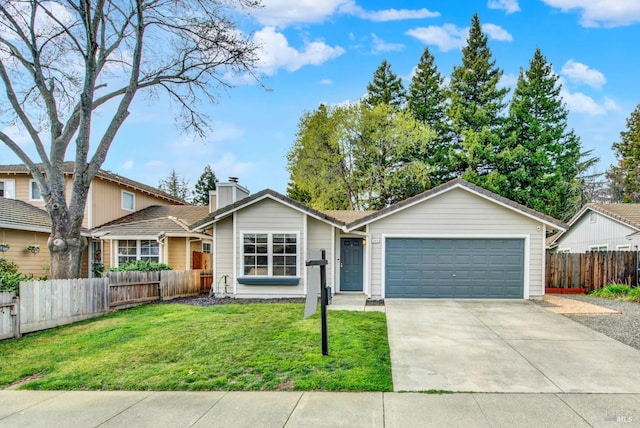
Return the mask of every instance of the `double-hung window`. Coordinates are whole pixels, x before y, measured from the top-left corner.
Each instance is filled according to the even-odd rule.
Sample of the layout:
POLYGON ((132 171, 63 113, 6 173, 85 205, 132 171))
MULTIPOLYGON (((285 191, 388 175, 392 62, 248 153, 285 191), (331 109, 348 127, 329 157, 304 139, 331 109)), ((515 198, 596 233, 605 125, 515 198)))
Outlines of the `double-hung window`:
POLYGON ((41 201, 43 200, 40 187, 39 187, 38 183, 34 180, 30 180, 30 192, 29 197, 31 201, 41 201))
POLYGON ((140 260, 145 261, 159 262, 159 243, 155 240, 118 240, 117 257, 118 261, 118 265, 122 265, 132 261, 140 260))
POLYGON ((293 277, 297 277, 298 255, 298 243, 299 239, 297 233, 243 233, 243 275, 248 276, 293 277))

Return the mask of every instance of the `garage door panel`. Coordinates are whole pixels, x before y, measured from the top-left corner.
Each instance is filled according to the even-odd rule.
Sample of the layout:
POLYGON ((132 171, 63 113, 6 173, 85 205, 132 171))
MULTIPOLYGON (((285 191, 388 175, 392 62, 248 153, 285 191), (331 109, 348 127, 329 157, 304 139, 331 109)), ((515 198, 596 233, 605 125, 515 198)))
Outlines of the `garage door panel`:
POLYGON ((524 286, 524 239, 472 239, 388 238, 385 242, 385 293, 387 297, 464 298, 522 298, 524 286))

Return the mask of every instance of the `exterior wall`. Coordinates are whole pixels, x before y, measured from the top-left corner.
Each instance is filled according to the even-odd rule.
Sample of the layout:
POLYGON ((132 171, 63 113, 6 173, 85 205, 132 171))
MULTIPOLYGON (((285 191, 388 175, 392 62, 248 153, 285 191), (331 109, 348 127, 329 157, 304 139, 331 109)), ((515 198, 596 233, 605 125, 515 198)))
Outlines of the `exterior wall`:
POLYGON ((453 189, 418 204, 395 213, 369 224, 368 229, 370 236, 366 257, 370 259, 369 293, 372 298, 383 298, 384 237, 389 235, 411 237, 471 237, 475 236, 488 237, 508 237, 521 238, 528 236, 529 244, 525 251, 525 298, 527 279, 529 286, 529 297, 534 298, 544 295, 544 229, 541 223, 462 189, 453 189))
MULTIPOLYGON (((164 249, 167 255, 167 264, 173 268, 173 270, 191 270, 191 265, 187 266, 185 256, 186 258, 187 245, 190 238, 180 237, 171 237, 166 240, 167 244, 164 249)), ((189 262, 191 258, 191 254, 189 252, 189 262)))
POLYGON ((617 246, 621 246, 631 245, 631 249, 637 248, 638 242, 638 238, 631 240, 626 239, 626 236, 635 232, 636 230, 601 214, 588 209, 557 241, 556 251, 567 251, 573 253, 583 253, 589 251, 589 245, 608 245, 608 251, 615 251, 617 246), (596 223, 591 223, 591 213, 595 214, 596 223))
POLYGON ((240 297, 267 297, 271 296, 286 297, 303 297, 305 293, 304 273, 305 269, 306 241, 304 235, 305 214, 270 199, 265 199, 236 212, 236 219, 237 223, 235 232, 236 242, 236 276, 232 279, 235 286, 235 294, 240 297), (297 273, 300 278, 299 284, 295 286, 285 285, 281 286, 273 285, 244 285, 237 283, 237 277, 243 276, 242 267, 242 253, 243 247, 242 234, 253 232, 276 232, 299 233, 297 265, 297 273))
MULTIPOLYGON (((327 285, 335 291, 335 268, 336 264, 334 263, 335 257, 334 246, 332 243, 332 236, 334 232, 334 227, 326 223, 307 216, 307 244, 306 251, 303 251, 302 256, 305 262, 311 259, 311 251, 324 249, 326 252, 325 256, 328 261, 326 276, 327 285)), ((311 268, 307 268, 307 275, 311 272, 311 268)))
POLYGON ((93 219, 92 228, 97 227, 108 222, 132 213, 152 205, 170 205, 170 202, 145 193, 126 188, 110 181, 97 178, 92 182, 92 194, 87 203, 87 208, 90 202, 93 219), (135 194, 135 209, 132 211, 122 209, 121 191, 123 190, 135 194))
POLYGON ((214 247, 213 245, 214 261, 213 271, 214 279, 214 287, 216 295, 220 295, 224 294, 224 288, 226 283, 228 293, 233 293, 233 285, 235 277, 233 273, 233 220, 231 216, 215 224, 214 235, 214 247))
POLYGON ((47 244, 50 234, 41 232, 23 231, 11 229, 0 229, 0 234, 2 242, 7 242, 10 246, 8 251, 0 254, 1 257, 14 262, 18 265, 20 273, 27 275, 33 274, 36 277, 49 276, 50 256, 47 244), (32 244, 38 244, 40 247, 40 252, 35 255, 25 249, 32 244))

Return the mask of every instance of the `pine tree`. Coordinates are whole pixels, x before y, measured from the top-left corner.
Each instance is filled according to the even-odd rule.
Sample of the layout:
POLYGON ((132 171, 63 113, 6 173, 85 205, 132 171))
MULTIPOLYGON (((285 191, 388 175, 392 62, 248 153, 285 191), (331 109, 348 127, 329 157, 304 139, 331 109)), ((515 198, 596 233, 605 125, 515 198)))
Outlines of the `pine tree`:
POLYGON ((409 87, 409 92, 407 106, 413 115, 415 119, 430 126, 435 131, 436 135, 423 160, 433 167, 431 185, 438 185, 448 180, 451 175, 448 160, 448 149, 450 138, 450 130, 446 116, 446 95, 443 85, 444 79, 436 67, 433 56, 427 46, 421 57, 409 87))
POLYGON ((158 189, 163 191, 174 197, 184 200, 186 200, 189 193, 188 185, 188 181, 184 178, 179 176, 173 168, 168 177, 159 181, 158 189))
POLYGON ((620 132, 620 141, 613 143, 612 147, 615 152, 618 163, 616 166, 612 166, 607 173, 607 177, 621 188, 619 191, 622 202, 640 203, 640 103, 626 120, 627 130, 620 132), (618 183, 614 182, 613 178, 617 178, 618 183))
POLYGON ((500 194, 536 210, 563 220, 570 219, 584 202, 584 176, 598 159, 591 157, 591 151, 581 153, 581 141, 567 125, 568 112, 560 94, 561 86, 558 82, 558 77, 539 49, 536 49, 527 71, 521 70, 511 103, 502 150, 497 157, 497 174, 493 177, 495 186, 500 194))
POLYGON ((403 85, 401 78, 394 74, 389 63, 384 59, 381 64, 374 73, 372 81, 367 84, 367 96, 364 102, 370 107, 374 107, 381 104, 387 104, 399 109, 403 106, 406 100, 406 91, 403 85))
POLYGON ((203 172, 194 187, 192 203, 196 205, 208 206, 209 202, 209 190, 216 190, 216 182, 218 181, 213 171, 209 165, 206 165, 203 172))
POLYGON ((503 99, 509 90, 505 88, 498 88, 498 82, 503 73, 496 65, 488 45, 488 38, 482 31, 478 15, 474 13, 466 46, 462 50, 462 64, 455 67, 452 73, 449 92, 450 100, 447 114, 452 126, 452 147, 449 151, 455 174, 478 184, 488 185, 484 177, 494 170, 495 154, 500 148, 500 131, 505 119, 501 115, 505 105, 503 99))

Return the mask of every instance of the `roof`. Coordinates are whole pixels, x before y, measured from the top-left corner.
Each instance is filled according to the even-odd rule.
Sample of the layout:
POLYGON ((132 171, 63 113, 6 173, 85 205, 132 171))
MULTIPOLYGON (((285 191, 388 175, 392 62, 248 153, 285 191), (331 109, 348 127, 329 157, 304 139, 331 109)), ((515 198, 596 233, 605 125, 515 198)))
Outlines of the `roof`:
MULTIPOLYGON (((127 178, 109 171, 100 169, 95 177, 113 182, 132 189, 155 196, 159 198, 167 200, 177 204, 186 204, 186 202, 154 187, 127 178)), ((0 165, 0 173, 11 174, 30 174, 27 168, 24 164, 14 164, 12 165, 0 165)), ((64 162, 63 167, 64 174, 70 175, 73 174, 75 167, 75 162, 64 162)), ((44 172, 42 164, 37 164, 41 169, 44 172)))
POLYGON ((347 222, 329 215, 324 212, 316 210, 277 192, 270 189, 265 189, 261 191, 221 208, 210 214, 205 218, 191 225, 192 229, 201 229, 219 220, 244 207, 267 198, 279 201, 299 211, 304 212, 318 219, 329 223, 341 228, 345 226, 347 222))
POLYGON ((14 199, 0 198, 0 227, 8 229, 13 229, 34 231, 51 232, 51 221, 48 213, 43 210, 23 201, 14 199))
POLYGON ((266 189, 222 208, 212 213, 202 220, 192 224, 192 228, 201 229, 231 214, 231 213, 265 198, 269 198, 280 201, 294 208, 307 213, 319 219, 332 224, 345 230, 352 230, 430 198, 456 188, 462 188, 550 226, 559 230, 566 230, 566 224, 550 216, 541 213, 503 197, 485 189, 458 178, 378 211, 361 211, 329 210, 319 211, 308 207, 290 198, 270 189, 266 189))
POLYGON ((161 235, 186 236, 192 235, 189 226, 192 223, 205 217, 208 213, 208 207, 204 206, 192 206, 186 205, 172 206, 154 205, 112 221, 93 230, 94 236, 102 236, 106 235, 119 236, 152 236, 156 237, 161 235))
POLYGON ((451 190, 455 188, 461 188, 483 197, 529 217, 540 221, 559 230, 565 230, 568 226, 559 220, 529 208, 481 187, 470 183, 460 178, 456 178, 448 182, 373 213, 354 222, 348 225, 349 229, 359 227, 396 212, 435 196, 451 190))

